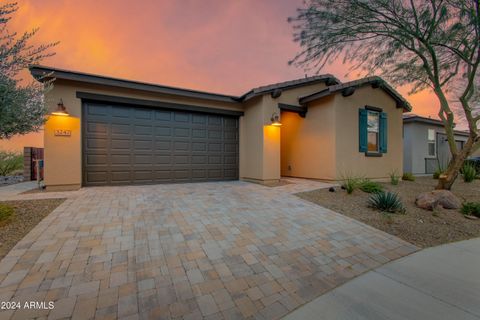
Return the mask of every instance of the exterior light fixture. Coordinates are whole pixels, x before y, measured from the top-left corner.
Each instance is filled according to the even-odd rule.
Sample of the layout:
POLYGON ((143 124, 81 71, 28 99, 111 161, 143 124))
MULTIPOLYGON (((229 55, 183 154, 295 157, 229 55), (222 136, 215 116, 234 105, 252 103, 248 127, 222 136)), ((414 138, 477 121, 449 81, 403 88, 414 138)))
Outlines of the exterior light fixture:
POLYGON ((63 103, 63 101, 61 98, 59 102, 57 105, 57 109, 51 113, 52 115, 63 116, 69 116, 69 114, 66 109, 66 108, 63 103))
POLYGON ((278 127, 282 126, 282 125, 279 119, 279 115, 275 113, 273 113, 271 119, 271 124, 272 126, 276 126, 278 127))

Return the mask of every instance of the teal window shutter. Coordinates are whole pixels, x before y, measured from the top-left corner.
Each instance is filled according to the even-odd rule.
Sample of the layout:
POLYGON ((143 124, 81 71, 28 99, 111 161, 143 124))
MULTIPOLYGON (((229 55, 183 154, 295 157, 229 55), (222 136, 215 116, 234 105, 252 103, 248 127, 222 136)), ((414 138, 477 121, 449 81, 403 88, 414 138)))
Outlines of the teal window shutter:
POLYGON ((387 114, 383 111, 380 115, 379 137, 380 143, 379 149, 381 153, 387 153, 388 131, 387 118, 387 114))
POLYGON ((368 111, 365 109, 359 109, 359 152, 367 152, 367 119, 368 111))

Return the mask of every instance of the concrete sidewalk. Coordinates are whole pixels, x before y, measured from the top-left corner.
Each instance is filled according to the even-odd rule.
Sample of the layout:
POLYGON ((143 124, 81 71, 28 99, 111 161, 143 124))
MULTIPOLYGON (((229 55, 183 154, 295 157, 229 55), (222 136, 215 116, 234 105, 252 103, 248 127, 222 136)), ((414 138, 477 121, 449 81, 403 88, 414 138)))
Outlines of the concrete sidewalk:
POLYGON ((283 319, 372 319, 480 319, 480 238, 474 239, 426 249, 392 262, 358 277, 303 306, 288 315, 283 319))

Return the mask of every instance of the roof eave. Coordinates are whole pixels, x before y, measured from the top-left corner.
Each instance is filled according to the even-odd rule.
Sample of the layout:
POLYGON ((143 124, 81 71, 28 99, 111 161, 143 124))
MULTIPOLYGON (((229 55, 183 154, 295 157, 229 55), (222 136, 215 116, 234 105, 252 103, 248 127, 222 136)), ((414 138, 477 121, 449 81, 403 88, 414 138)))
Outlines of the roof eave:
POLYGON ((410 112, 412 109, 411 105, 392 88, 384 81, 378 77, 369 77, 367 81, 358 83, 358 81, 352 81, 355 83, 350 86, 343 87, 341 83, 338 88, 331 87, 315 93, 305 96, 299 98, 299 104, 305 104, 310 102, 333 94, 340 93, 344 90, 348 88, 357 88, 366 85, 374 85, 375 83, 375 88, 380 88, 386 92, 397 104, 397 108, 402 108, 404 112, 410 112), (379 85, 379 80, 381 82, 379 85))
POLYGON ((84 73, 64 70, 34 65, 29 68, 32 75, 37 80, 42 82, 53 78, 95 84, 125 88, 158 93, 181 96, 185 97, 233 103, 239 103, 239 97, 235 96, 225 95, 180 88, 159 85, 129 80, 114 78, 84 73))

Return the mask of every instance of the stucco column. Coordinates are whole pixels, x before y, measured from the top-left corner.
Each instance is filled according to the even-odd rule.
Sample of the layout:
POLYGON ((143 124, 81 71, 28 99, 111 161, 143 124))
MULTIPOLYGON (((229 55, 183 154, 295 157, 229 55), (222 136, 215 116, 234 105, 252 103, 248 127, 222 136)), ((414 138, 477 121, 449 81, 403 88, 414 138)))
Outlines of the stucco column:
POLYGON ((55 110, 61 98, 70 116, 60 116, 50 115, 44 126, 44 155, 45 161, 44 172, 45 184, 48 190, 74 190, 81 187, 81 165, 82 161, 81 150, 81 105, 80 100, 75 98, 73 90, 72 92, 56 88, 47 94, 47 101, 50 113, 55 110))
POLYGON ((281 160, 280 145, 281 127, 271 125, 271 119, 274 114, 278 115, 280 118, 280 110, 275 102, 273 103, 268 95, 268 98, 264 98, 263 109, 263 161, 262 180, 280 180, 280 168, 281 160))

